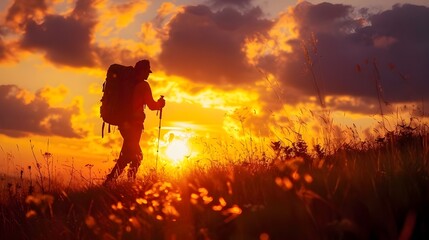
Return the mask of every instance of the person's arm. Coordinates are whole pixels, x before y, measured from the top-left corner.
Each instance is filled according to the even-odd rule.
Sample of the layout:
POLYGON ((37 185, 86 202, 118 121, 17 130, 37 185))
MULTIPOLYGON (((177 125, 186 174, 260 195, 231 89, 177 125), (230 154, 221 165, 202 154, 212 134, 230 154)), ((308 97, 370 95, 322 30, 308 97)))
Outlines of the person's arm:
POLYGON ((145 103, 149 108, 151 110, 159 110, 163 107, 164 107, 162 103, 154 100, 152 94, 151 88, 148 82, 146 81, 142 81, 137 85, 135 95, 136 93, 138 100, 134 102, 139 105, 137 107, 141 106, 145 103))

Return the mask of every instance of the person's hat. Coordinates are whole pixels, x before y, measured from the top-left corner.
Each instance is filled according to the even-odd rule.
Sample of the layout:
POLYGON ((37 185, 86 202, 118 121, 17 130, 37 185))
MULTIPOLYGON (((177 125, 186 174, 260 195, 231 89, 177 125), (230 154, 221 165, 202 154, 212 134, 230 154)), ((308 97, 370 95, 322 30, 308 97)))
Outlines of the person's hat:
POLYGON ((150 74, 151 72, 152 74, 152 72, 150 68, 150 64, 149 60, 144 59, 146 60, 141 60, 136 63, 135 65, 135 69, 140 70, 148 70, 150 74))

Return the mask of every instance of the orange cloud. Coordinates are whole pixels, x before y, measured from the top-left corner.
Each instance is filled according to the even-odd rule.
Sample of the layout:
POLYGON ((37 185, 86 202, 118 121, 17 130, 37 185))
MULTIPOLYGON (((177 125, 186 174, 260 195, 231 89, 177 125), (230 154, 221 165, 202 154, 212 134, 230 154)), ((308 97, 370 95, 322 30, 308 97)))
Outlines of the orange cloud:
POLYGON ((39 91, 39 96, 45 100, 50 106, 54 106, 55 105, 63 102, 68 91, 68 90, 64 85, 58 86, 60 87, 55 88, 48 86, 44 88, 39 91))
POLYGON ((245 39, 245 43, 243 49, 245 52, 249 63, 253 65, 257 66, 260 61, 265 57, 269 56, 280 57, 283 52, 291 52, 292 48, 288 41, 298 38, 298 34, 296 31, 296 23, 294 19, 291 15, 293 8, 289 8, 286 12, 281 14, 270 29, 268 30, 267 34, 262 34, 251 36, 245 39))
POLYGON ((168 16, 173 17, 177 14, 183 12, 183 7, 176 6, 176 5, 170 2, 163 2, 157 11, 157 15, 155 21, 155 22, 159 23, 163 23, 166 19, 168 16))
POLYGON ((111 1, 101 1, 97 6, 97 11, 100 13, 98 18, 99 22, 96 32, 100 32, 104 36, 108 36, 114 34, 130 25, 134 21, 136 16, 145 12, 149 5, 147 1, 130 0, 132 1, 120 3, 119 4, 111 1))
POLYGON ((15 0, 8 10, 6 17, 6 23, 10 26, 15 29, 20 29, 25 26, 28 21, 31 20, 38 22, 42 21, 48 9, 47 3, 43 0, 15 0))

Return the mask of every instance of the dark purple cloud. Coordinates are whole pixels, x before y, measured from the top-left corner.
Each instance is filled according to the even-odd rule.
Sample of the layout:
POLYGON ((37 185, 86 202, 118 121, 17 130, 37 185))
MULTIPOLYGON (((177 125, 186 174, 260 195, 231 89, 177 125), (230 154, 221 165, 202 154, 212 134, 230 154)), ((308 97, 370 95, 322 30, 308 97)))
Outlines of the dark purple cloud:
POLYGON ((315 5, 305 2, 296 6, 293 12, 300 38, 290 41, 293 51, 286 53, 279 59, 267 58, 272 64, 276 64, 278 70, 277 74, 286 87, 291 87, 301 92, 303 98, 317 95, 311 69, 315 74, 317 83, 322 94, 335 96, 344 95, 365 99, 367 103, 369 99, 377 99, 376 83, 381 86, 383 101, 392 102, 419 101, 423 99, 429 100, 427 92, 429 88, 429 31, 429 8, 411 5, 395 5, 393 9, 372 15, 365 21, 356 18, 351 6, 326 3, 315 5), (310 56, 313 66, 306 66, 306 56, 310 56))
POLYGON ((393 9, 371 17, 372 26, 362 30, 366 34, 371 34, 375 43, 379 40, 381 45, 376 52, 381 64, 386 64, 383 66, 382 77, 385 79, 384 84, 386 95, 393 100, 416 100, 421 97, 429 101, 429 93, 428 95, 429 85, 429 8, 425 7, 405 4, 404 6, 396 5, 393 9), (398 76, 399 72, 404 78, 398 76), (394 42, 390 44, 389 39, 394 42), (385 71, 389 69, 393 71, 385 71), (387 45, 385 48, 383 44, 387 45), (408 93, 406 89, 410 90, 408 93))
POLYGON ((21 44, 22 48, 30 50, 40 50, 45 52, 47 59, 55 63, 60 64, 79 67, 80 66, 94 66, 94 60, 90 43, 91 39, 92 26, 84 23, 72 17, 66 17, 54 15, 47 15, 43 23, 39 24, 33 21, 29 21, 25 29, 25 33, 22 39, 21 44))
MULTIPOLYGON (((381 101, 388 103, 429 101, 429 95, 425 93, 429 88, 429 33, 429 8, 407 4, 394 6, 391 10, 370 14, 369 9, 356 9, 349 5, 325 3, 314 5, 306 1, 295 6, 291 12, 298 37, 287 41, 293 51, 282 52, 278 55, 266 55, 260 58, 257 66, 265 72, 274 74, 289 94, 282 103, 308 102, 309 96, 334 96, 333 100, 328 103, 330 108, 370 113, 377 112, 378 93, 381 97, 381 101), (336 98, 341 96, 355 97, 353 104, 336 98)), ((223 6, 215 9, 203 5, 187 7, 169 23, 168 39, 163 42, 159 61, 168 73, 184 76, 195 82, 213 85, 223 88, 240 87, 247 85, 253 85, 256 80, 261 80, 264 76, 253 66, 249 65, 242 48, 246 38, 258 36, 266 36, 274 22, 262 18, 263 14, 259 8, 251 8, 250 1, 210 1, 211 5, 223 6), (233 9, 227 6, 235 3, 233 9)), ((261 96, 261 101, 270 102, 268 96, 261 96)))
POLYGON ((96 11, 94 7, 94 1, 90 0, 78 0, 72 14, 68 16, 52 15, 47 15, 42 23, 39 24, 32 20, 28 21, 25 28, 25 33, 20 43, 24 49, 35 50, 40 50, 45 52, 46 58, 55 63, 59 64, 79 67, 84 66, 95 66, 95 57, 92 49, 91 42, 92 36, 96 22, 96 11))
POLYGON ((164 67, 168 73, 180 75, 188 78, 196 82, 214 84, 223 87, 234 84, 239 84, 251 82, 259 78, 259 74, 256 69, 247 63, 245 54, 242 50, 243 45, 246 38, 254 35, 266 32, 271 26, 272 22, 260 19, 262 13, 259 8, 255 8, 245 13, 241 13, 231 8, 225 8, 214 13, 208 6, 199 5, 195 6, 186 7, 183 13, 178 14, 170 23, 169 39, 162 43, 162 52, 159 57, 160 62, 164 67))
POLYGON ((71 118, 76 115, 80 114, 80 110, 78 106, 73 106, 65 108, 51 107, 48 103, 45 98, 42 97, 40 91, 36 93, 34 99, 30 100, 25 100, 24 94, 24 90, 15 85, 0 85, 0 108, 3 112, 0 116, 0 133, 12 137, 23 137, 32 134, 67 137, 72 138, 79 138, 84 137, 87 133, 81 129, 76 130, 72 128, 71 118))
POLYGON ((234 6, 242 8, 245 7, 251 6, 251 4, 252 0, 208 0, 208 2, 210 5, 217 6, 221 6, 219 7, 226 6, 234 6))
MULTIPOLYGON (((63 65, 75 67, 106 67, 115 62, 126 64, 130 63, 134 64, 138 60, 135 49, 130 49, 125 46, 117 45, 113 46, 101 47, 98 43, 94 41, 95 30, 98 20, 97 0, 77 0, 71 12, 66 14, 52 14, 47 11, 52 3, 51 1, 41 0, 15 0, 13 4, 8 10, 6 16, 6 30, 10 33, 19 33, 20 37, 18 41, 17 50, 25 50, 44 54, 46 59, 57 65, 63 65)), ((122 4, 119 8, 123 14, 130 10, 135 1, 130 1, 122 4)), ((1 54, 2 47, 7 45, 0 42, 0 60, 4 60, 5 56, 1 54)), ((111 8, 117 8, 119 5, 112 5, 111 8)))
POLYGON ((92 0, 77 0, 72 13, 65 15, 61 15, 47 14, 48 4, 43 0, 16 0, 8 10, 6 17, 7 26, 9 31, 18 32, 23 32, 22 36, 19 40, 19 47, 25 50, 42 52, 48 60, 55 64, 72 66, 77 67, 87 66, 88 67, 95 66, 97 59, 94 49, 96 47, 92 41, 96 23, 97 23, 96 1, 92 0))

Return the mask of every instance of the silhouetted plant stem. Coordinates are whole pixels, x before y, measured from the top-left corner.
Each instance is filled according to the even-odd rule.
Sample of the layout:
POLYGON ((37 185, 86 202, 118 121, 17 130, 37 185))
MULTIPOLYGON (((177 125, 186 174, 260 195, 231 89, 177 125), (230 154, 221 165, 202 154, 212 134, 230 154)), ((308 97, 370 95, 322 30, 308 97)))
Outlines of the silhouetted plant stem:
POLYGON ((373 74, 375 85, 380 112, 382 123, 383 130, 387 130, 386 129, 384 118, 384 114, 382 106, 382 89, 380 81, 381 79, 380 73, 375 59, 373 61, 373 65, 374 69, 373 74))
MULTIPOLYGON (((314 62, 311 57, 307 47, 305 43, 302 43, 302 47, 304 52, 305 61, 307 68, 308 71, 310 72, 313 83, 319 100, 319 102, 323 109, 327 108, 326 107, 325 103, 322 96, 320 89, 315 72, 313 68, 314 66, 314 62)), ((317 54, 317 51, 314 52, 317 54)), ((315 48, 316 49, 314 45, 313 48, 315 48)))
POLYGON ((36 167, 38 171, 39 177, 39 184, 41 188, 42 193, 46 192, 45 191, 43 177, 43 175, 41 171, 41 166, 34 152, 34 146, 31 141, 30 139, 30 145, 33 157, 36 163, 36 167))

